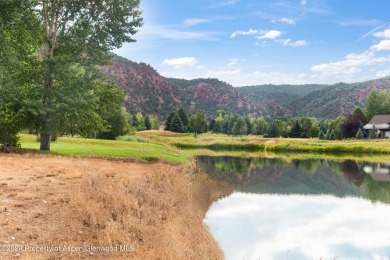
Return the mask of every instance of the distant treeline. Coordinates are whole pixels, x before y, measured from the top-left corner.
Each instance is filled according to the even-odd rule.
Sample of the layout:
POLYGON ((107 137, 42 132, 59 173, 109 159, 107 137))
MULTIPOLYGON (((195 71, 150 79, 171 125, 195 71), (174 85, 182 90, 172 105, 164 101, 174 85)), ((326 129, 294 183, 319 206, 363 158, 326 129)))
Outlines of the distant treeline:
POLYGON ((244 116, 219 109, 214 117, 206 123, 206 119, 203 112, 198 112, 196 114, 202 114, 201 120, 196 121, 194 116, 188 116, 183 108, 171 113, 166 120, 165 125, 165 130, 169 130, 175 132, 193 132, 202 133, 206 132, 221 133, 229 135, 259 135, 272 138, 278 137, 301 138, 316 138, 332 140, 350 138, 356 138, 360 139, 367 138, 377 138, 375 129, 371 131, 365 131, 362 127, 375 115, 390 114, 390 92, 385 90, 381 92, 373 90, 367 98, 365 102, 366 109, 357 106, 347 117, 341 115, 333 120, 325 119, 320 119, 313 117, 293 117, 290 115, 279 116, 271 120, 267 120, 263 117, 254 117, 251 113, 244 116))

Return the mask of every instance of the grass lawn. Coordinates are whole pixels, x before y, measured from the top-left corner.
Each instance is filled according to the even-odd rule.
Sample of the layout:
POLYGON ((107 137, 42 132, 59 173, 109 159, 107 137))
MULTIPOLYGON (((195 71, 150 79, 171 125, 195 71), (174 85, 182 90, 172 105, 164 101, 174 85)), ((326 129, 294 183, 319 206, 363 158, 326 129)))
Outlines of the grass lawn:
MULTIPOLYGON (((59 138, 56 142, 51 142, 51 154, 92 157, 100 156, 109 157, 134 158, 149 161, 159 160, 177 163, 185 162, 192 156, 197 154, 256 156, 265 156, 291 158, 321 158, 371 160, 390 161, 390 140, 385 139, 369 140, 353 140, 331 141, 312 139, 268 138, 264 138, 257 136, 231 136, 209 133, 200 135, 195 139, 192 134, 179 134, 163 131, 146 131, 137 133, 137 136, 122 137, 121 140, 103 140, 63 137, 59 138), (190 148, 192 149, 181 149, 176 147, 190 148), (216 151, 207 150, 208 147, 216 151)), ((34 149, 38 151, 39 145, 34 135, 21 134, 21 142, 22 148, 34 149)))
POLYGON ((167 133, 160 131, 155 132, 151 131, 139 132, 138 135, 149 140, 161 143, 175 145, 180 147, 197 148, 206 148, 212 146, 230 147, 245 150, 245 146, 251 145, 258 148, 257 151, 280 152, 320 153, 335 153, 362 154, 366 155, 375 154, 379 154, 390 155, 390 139, 360 140, 340 140, 333 141, 314 139, 271 138, 263 138, 259 136, 229 136, 221 134, 213 134, 209 133, 200 135, 196 139, 190 134, 181 134, 175 135, 169 132, 167 133))
MULTIPOLYGON (((133 158, 149 161, 161 160, 164 161, 179 163, 186 161, 193 154, 192 151, 186 150, 182 150, 170 145, 160 143, 148 142, 127 141, 109 140, 102 140, 66 137, 61 137, 55 142, 51 142, 51 149, 50 153, 53 154, 75 156, 88 156, 90 157, 99 156, 133 158)), ((36 140, 36 136, 32 135, 20 134, 22 148, 34 149, 38 150, 40 145, 36 140)))

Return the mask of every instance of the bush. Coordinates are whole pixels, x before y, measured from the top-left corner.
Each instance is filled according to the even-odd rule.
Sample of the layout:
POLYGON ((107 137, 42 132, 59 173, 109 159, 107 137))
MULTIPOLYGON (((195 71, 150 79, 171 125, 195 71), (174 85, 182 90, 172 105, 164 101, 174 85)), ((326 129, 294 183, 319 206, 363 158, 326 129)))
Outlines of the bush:
POLYGON ((5 116, 6 117, 0 117, 0 145, 13 147, 17 147, 21 144, 19 144, 19 139, 18 134, 20 130, 17 123, 12 119, 9 120, 9 118, 5 116))

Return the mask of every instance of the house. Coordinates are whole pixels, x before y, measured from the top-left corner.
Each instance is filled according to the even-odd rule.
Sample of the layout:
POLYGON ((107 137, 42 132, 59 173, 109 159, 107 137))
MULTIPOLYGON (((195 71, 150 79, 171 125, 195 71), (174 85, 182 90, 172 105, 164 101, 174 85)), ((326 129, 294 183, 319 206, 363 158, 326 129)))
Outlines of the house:
POLYGON ((390 115, 375 115, 368 124, 364 126, 365 131, 366 130, 370 130, 374 128, 374 125, 378 132, 378 137, 385 138, 390 138, 390 115))
POLYGON ((390 164, 379 164, 379 163, 376 165, 372 165, 374 164, 364 166, 363 169, 364 172, 371 175, 371 176, 375 181, 386 182, 390 182, 390 164))

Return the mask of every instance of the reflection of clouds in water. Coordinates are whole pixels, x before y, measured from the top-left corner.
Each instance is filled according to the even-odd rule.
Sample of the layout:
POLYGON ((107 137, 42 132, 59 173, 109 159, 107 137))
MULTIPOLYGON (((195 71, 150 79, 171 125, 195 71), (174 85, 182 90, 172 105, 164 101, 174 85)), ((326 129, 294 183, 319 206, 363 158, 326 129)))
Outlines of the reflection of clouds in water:
POLYGON ((276 195, 268 195, 235 193, 212 204, 206 215, 205 221, 224 252, 227 259, 300 259, 304 258, 317 259, 331 259, 335 257, 354 258, 358 256, 367 259, 388 259, 390 255, 390 205, 375 203, 359 198, 340 198, 332 196, 276 195))

